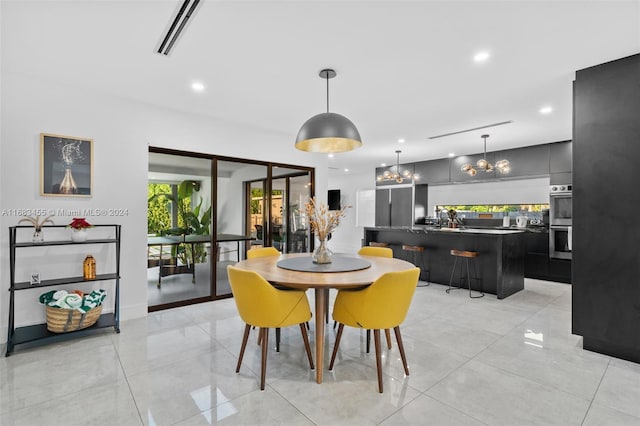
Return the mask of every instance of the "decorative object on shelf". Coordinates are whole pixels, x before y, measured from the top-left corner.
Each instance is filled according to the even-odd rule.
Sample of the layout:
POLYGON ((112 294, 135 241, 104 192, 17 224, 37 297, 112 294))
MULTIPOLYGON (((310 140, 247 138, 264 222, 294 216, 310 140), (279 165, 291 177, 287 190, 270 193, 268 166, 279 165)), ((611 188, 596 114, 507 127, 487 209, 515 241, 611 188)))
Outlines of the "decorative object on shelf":
POLYGON ((17 223, 19 224, 23 222, 27 222, 31 223, 34 227, 34 231, 32 239, 32 243, 40 243, 44 241, 44 238, 42 229, 43 225, 49 223, 54 226, 54 222, 49 218, 53 217, 50 215, 46 217, 41 221, 40 220, 41 216, 37 215, 35 217, 27 216, 22 219, 17 223))
POLYGON ((86 280, 96 280, 96 263, 95 258, 91 255, 87 255, 83 262, 83 278, 86 280))
POLYGON ((84 294, 81 292, 75 292, 69 293, 65 290, 53 290, 43 294, 39 298, 40 303, 46 305, 47 328, 50 332, 61 333, 83 329, 92 326, 97 321, 101 314, 103 301, 106 297, 106 291, 102 289, 93 291, 89 294, 84 294))
POLYGON ((92 196, 93 160, 92 150, 93 140, 89 139, 41 133, 41 196, 61 196, 88 197, 92 196))
POLYGON ((339 210, 330 211, 325 203, 317 202, 313 196, 309 202, 305 204, 305 209, 312 231, 316 236, 320 242, 319 246, 315 249, 312 258, 314 263, 322 264, 331 263, 332 253, 327 246, 327 241, 331 232, 332 232, 339 226, 341 218, 346 216, 345 211, 350 206, 344 206, 339 210))
POLYGON ((39 272, 32 272, 30 276, 30 284, 32 285, 36 285, 40 284, 41 281, 40 274, 39 272))
POLYGON ((295 143, 295 147, 300 150, 312 152, 333 153, 349 151, 362 146, 361 137, 355 125, 347 118, 339 114, 329 112, 329 79, 333 78, 337 75, 334 69, 322 69, 319 74, 320 77, 326 79, 327 93, 327 112, 315 115, 306 121, 299 130, 295 143))
MULTIPOLYGON (((499 174, 508 174, 510 171, 510 164, 508 160, 500 160, 496 162, 495 166, 490 163, 486 160, 486 140, 489 136, 487 133, 481 136, 484 141, 484 151, 483 158, 477 161, 476 166, 478 170, 482 170, 486 172, 492 172, 496 169, 499 174)), ((471 176, 475 176, 477 174, 477 170, 470 163, 466 163, 461 167, 461 171, 465 172, 471 176)))
POLYGON ((392 171, 393 167, 389 170, 384 171, 384 174, 378 175, 376 179, 378 182, 395 180, 398 183, 403 183, 404 179, 415 180, 419 180, 419 175, 415 174, 408 170, 400 171, 399 160, 400 150, 396 150, 395 152, 397 156, 396 162, 395 171, 392 171))
POLYGON ((72 222, 66 226, 72 230, 71 237, 72 241, 77 242, 82 242, 87 240, 88 234, 87 229, 94 226, 90 224, 83 218, 73 218, 72 222))
POLYGON ((457 226, 457 211, 453 209, 451 209, 447 211, 448 219, 449 217, 448 227, 451 228, 456 228, 457 226))

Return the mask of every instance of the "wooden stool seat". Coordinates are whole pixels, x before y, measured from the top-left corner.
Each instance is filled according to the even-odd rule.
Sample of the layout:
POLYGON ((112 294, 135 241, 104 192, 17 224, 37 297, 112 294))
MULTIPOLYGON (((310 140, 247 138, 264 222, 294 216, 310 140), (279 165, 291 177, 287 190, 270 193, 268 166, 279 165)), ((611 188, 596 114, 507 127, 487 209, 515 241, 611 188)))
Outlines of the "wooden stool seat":
POLYGON ((427 287, 429 284, 429 271, 425 264, 424 256, 425 248, 424 246, 420 246, 404 244, 403 243, 402 248, 403 251, 408 252, 406 258, 411 253, 411 261, 416 267, 420 268, 420 274, 419 279, 425 281, 427 287))
POLYGON ((479 252, 474 251, 451 249, 450 254, 455 257, 454 263, 449 283, 449 287, 446 289, 446 293, 450 293, 451 290, 463 288, 462 284, 464 280, 463 273, 463 265, 460 265, 459 287, 453 287, 452 284, 457 264, 459 258, 466 263, 466 277, 470 298, 479 298, 484 296, 482 289, 482 281, 478 277, 474 260, 473 263, 474 276, 473 278, 476 283, 480 283, 479 295, 473 295, 471 287, 471 278, 469 266, 469 259, 474 259, 479 257, 479 252))
POLYGON ((380 242, 375 242, 371 241, 373 242, 369 242, 369 246, 374 247, 388 247, 389 245, 388 243, 380 242))
POLYGON ((474 258, 479 256, 479 253, 477 252, 472 251, 468 251, 452 249, 449 253, 453 256, 469 258, 474 258))

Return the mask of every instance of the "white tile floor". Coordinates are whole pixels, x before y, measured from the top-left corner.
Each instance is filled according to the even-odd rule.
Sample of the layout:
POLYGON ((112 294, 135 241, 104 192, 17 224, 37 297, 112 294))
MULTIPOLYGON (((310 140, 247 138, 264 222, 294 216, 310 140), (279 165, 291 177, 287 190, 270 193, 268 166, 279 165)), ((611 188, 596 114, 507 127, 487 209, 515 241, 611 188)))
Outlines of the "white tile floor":
MULTIPOLYGON (((240 374, 234 373, 243 327, 232 299, 154 313, 145 318, 122 323, 122 334, 105 333, 99 336, 19 351, 10 357, 0 359, 0 425, 194 425, 215 424, 370 425, 423 424, 444 425, 640 425, 640 365, 582 350, 580 337, 570 334, 571 286, 526 279, 526 290, 501 301, 492 296, 471 300, 464 290, 447 295, 439 284, 418 288, 402 329, 411 375, 405 378, 396 344, 383 355, 385 393, 377 393, 375 355, 365 353, 364 333, 346 327, 334 372, 325 371, 323 385, 315 384, 315 373, 309 370, 297 326, 283 330, 281 352, 269 351, 266 391, 259 391, 260 352, 253 332, 240 374)), ((335 333, 330 327, 327 334, 327 358, 332 349, 335 333)))

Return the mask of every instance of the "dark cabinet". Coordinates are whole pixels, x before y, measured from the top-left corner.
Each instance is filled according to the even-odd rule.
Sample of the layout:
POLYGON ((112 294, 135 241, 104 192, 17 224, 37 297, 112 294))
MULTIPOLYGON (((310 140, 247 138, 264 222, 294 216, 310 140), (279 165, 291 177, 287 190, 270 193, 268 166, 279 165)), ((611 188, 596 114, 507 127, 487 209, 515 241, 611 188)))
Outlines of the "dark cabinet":
POLYGON ((640 334, 638 327, 640 293, 638 261, 640 230, 638 223, 638 207, 640 203, 640 192, 637 187, 637 164, 640 157, 640 121, 637 116, 640 109, 640 86, 637 79, 640 74, 640 53, 590 68, 577 71, 574 84, 573 175, 573 244, 572 333, 583 336, 583 348, 640 363, 640 334), (614 186, 600 171, 612 171, 617 175, 614 186))
POLYGON ((400 188, 388 188, 376 190, 376 211, 375 222, 376 226, 411 226, 413 223, 413 187, 402 187, 400 188))
POLYGON ((526 232, 524 236, 525 240, 525 277, 540 279, 548 279, 549 265, 549 234, 545 232, 526 232))
POLYGON ((547 176, 549 173, 549 161, 550 149, 548 144, 545 144, 494 152, 495 161, 508 160, 510 164, 510 173, 502 175, 496 172, 494 178, 507 177, 530 177, 547 176))
POLYGON ((415 163, 415 172, 418 176, 417 182, 424 184, 441 184, 450 182, 450 161, 447 157, 443 159, 433 160, 415 163))
POLYGON ((549 157, 549 172, 552 173, 572 172, 572 144, 570 140, 565 142, 561 142, 553 143, 548 145, 550 150, 549 157))
POLYGON ((375 226, 390 226, 390 189, 377 189, 375 193, 375 226))
POLYGON ((549 162, 550 176, 550 183, 551 185, 572 183, 572 141, 567 141, 565 142, 561 142, 549 144, 550 150, 549 162))

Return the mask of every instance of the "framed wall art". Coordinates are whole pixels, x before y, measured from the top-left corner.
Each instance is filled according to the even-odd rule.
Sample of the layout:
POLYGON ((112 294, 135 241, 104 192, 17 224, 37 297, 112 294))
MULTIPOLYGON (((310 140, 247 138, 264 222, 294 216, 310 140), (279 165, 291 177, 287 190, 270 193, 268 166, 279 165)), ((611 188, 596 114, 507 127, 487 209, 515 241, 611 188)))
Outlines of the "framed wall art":
POLYGON ((41 169, 40 192, 42 196, 83 197, 91 197, 93 188, 93 140, 69 136, 41 133, 40 138, 41 147, 40 152, 41 169))

